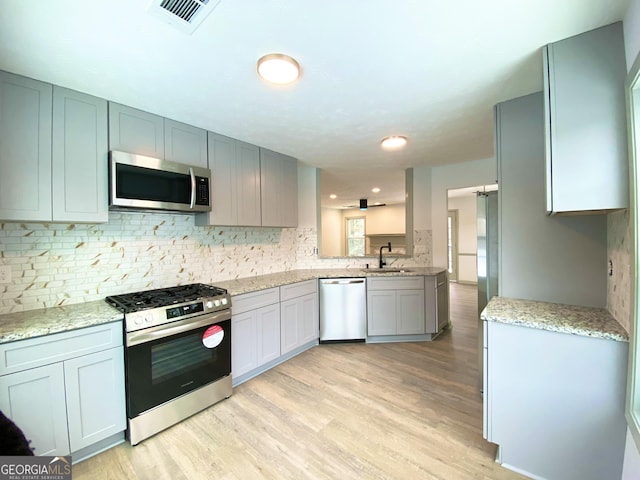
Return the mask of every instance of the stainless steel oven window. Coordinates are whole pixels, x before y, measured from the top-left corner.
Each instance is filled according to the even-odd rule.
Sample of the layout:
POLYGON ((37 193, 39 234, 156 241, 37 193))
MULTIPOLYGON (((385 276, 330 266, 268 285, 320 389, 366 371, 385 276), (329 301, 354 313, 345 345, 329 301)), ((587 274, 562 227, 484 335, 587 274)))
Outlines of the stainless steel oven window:
POLYGON ((201 342, 202 334, 196 333, 155 345, 151 346, 151 381, 153 385, 164 382, 185 372, 194 369, 204 366, 211 362, 217 362, 218 356, 216 350, 210 351, 202 348, 201 342))

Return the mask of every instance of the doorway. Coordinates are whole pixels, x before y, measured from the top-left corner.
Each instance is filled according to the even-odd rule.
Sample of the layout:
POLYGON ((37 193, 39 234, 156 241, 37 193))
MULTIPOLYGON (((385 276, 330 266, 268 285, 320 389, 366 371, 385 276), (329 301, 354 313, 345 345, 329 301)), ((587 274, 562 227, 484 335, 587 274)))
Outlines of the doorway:
POLYGON ((447 229, 448 236, 447 241, 447 248, 449 280, 453 282, 458 282, 458 210, 448 210, 447 229))

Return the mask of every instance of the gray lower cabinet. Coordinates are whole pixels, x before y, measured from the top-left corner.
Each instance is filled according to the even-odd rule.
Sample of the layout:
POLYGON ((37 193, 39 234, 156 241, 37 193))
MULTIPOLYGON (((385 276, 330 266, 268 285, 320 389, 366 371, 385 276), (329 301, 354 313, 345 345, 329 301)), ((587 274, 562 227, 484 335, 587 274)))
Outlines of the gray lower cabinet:
POLYGON ((232 297, 232 374, 235 380, 269 362, 277 359, 280 355, 280 305, 279 288, 268 289, 232 297))
POLYGON ((117 322, 37 338, 8 343, 0 345, 0 409, 20 427, 29 439, 36 455, 77 455, 81 458, 89 454, 92 446, 99 444, 101 449, 123 440, 126 421, 124 382, 124 358, 122 342, 122 322, 117 322))
POLYGON ((36 455, 68 455, 70 451, 67 423, 67 414, 65 397, 64 368, 62 364, 58 363, 50 365, 39 367, 0 377, 0 410, 14 422, 24 433, 26 438, 30 441, 36 455))
POLYGON ((425 277, 425 307, 426 333, 436 334, 442 331, 449 323, 449 285, 446 271, 437 275, 425 277))
POLYGON ((298 227, 298 197, 297 174, 297 159, 275 152, 261 148, 260 153, 261 197, 261 226, 278 227, 298 227))
POLYGON ((573 480, 621 479, 626 434, 625 401, 628 343, 606 339, 543 330, 494 322, 485 322, 485 374, 484 378, 485 438, 499 446, 497 460, 508 467, 533 478, 573 480))
POLYGON ((212 212, 199 214, 194 218, 197 225, 261 226, 260 167, 260 156, 258 147, 208 131, 208 167, 212 172, 211 194, 212 198, 212 212))
POLYGON ((5 72, 0 72, 0 220, 51 221, 51 171, 52 85, 5 72))
POLYGON ((416 276, 414 277, 368 277, 367 282, 367 302, 368 336, 375 336, 425 334, 425 290, 424 277, 416 276))
POLYGON ((52 192, 52 220, 66 222, 86 222, 99 223, 108 221, 108 207, 107 164, 108 158, 107 101, 103 99, 60 87, 54 85, 53 96, 52 192))
POLYGON ((280 287, 281 305, 281 354, 287 353, 319 339, 319 310, 317 288, 317 280, 310 280, 280 287))
POLYGON ((545 98, 546 180, 546 208, 548 213, 565 213, 589 211, 606 211, 628 207, 628 177, 626 112, 624 86, 627 72, 626 67, 622 21, 548 45, 543 49, 545 98))

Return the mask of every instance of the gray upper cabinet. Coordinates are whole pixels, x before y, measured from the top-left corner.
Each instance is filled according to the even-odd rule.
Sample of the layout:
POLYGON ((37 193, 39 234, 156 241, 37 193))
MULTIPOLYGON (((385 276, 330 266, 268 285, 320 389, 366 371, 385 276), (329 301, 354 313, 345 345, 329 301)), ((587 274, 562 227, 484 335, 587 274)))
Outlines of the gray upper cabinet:
POLYGON ((298 223, 297 159, 275 152, 261 148, 260 153, 261 180, 262 226, 283 227, 297 227, 298 223))
POLYGON ((0 220, 51 221, 51 131, 52 85, 4 72, 0 72, 0 220))
POLYGON ((193 126, 165 118, 164 121, 164 158, 167 160, 204 168, 208 168, 207 141, 207 131, 193 126))
POLYGON ((107 176, 108 146, 107 121, 107 101, 65 88, 54 86, 53 93, 53 147, 52 151, 53 221, 72 222, 108 222, 107 176))
POLYGON ((158 158, 164 158, 164 121, 163 117, 112 102, 109 102, 109 149, 123 151, 158 158))
POLYGON ((546 46, 543 50, 545 95, 545 108, 546 208, 548 213, 565 213, 589 211, 598 212, 628 207, 628 179, 626 122, 624 84, 626 73, 622 22, 614 24, 581 34, 546 46))
POLYGON ((212 209, 210 213, 196 215, 195 225, 261 226, 260 175, 260 160, 258 147, 208 131, 208 144, 209 166, 212 172, 212 209))

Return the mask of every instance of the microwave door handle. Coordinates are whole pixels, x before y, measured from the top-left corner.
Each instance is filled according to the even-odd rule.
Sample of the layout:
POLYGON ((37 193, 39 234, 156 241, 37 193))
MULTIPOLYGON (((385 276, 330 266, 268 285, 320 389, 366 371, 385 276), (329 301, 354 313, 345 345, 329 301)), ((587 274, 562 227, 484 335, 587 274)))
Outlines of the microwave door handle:
POLYGON ((189 167, 189 173, 191 180, 191 191, 190 208, 193 209, 195 204, 196 190, 196 180, 194 172, 192 167, 189 167))

